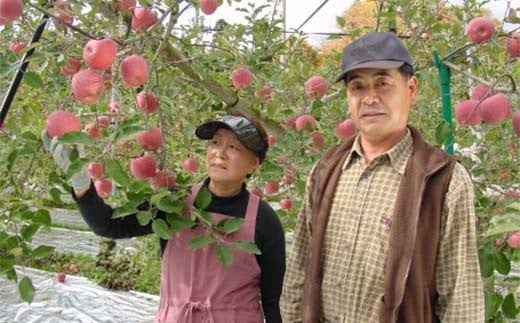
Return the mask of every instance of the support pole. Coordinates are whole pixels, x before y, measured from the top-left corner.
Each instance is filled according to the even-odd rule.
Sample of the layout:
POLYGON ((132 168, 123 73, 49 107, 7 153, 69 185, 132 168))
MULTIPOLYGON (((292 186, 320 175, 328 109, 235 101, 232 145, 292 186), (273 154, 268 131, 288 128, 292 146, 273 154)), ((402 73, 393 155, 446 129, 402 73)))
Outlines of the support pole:
MULTIPOLYGON (((35 48, 31 48, 23 55, 20 66, 15 76, 12 81, 10 86, 5 96, 1 106, 0 115, 0 125, 3 124, 12 103, 18 90, 20 84, 29 64, 29 58, 34 52, 35 48)), ((49 18, 45 13, 42 17, 43 22, 41 23, 35 31, 31 40, 30 45, 38 42, 45 28, 49 18)))
POLYGON ((453 143, 454 141, 453 120, 452 116, 451 95, 450 85, 451 75, 450 69, 441 60, 437 51, 434 51, 433 54, 434 61, 439 73, 439 77, 441 90, 443 118, 446 121, 449 128, 448 137, 444 143, 444 149, 448 154, 453 155, 454 153, 453 143))

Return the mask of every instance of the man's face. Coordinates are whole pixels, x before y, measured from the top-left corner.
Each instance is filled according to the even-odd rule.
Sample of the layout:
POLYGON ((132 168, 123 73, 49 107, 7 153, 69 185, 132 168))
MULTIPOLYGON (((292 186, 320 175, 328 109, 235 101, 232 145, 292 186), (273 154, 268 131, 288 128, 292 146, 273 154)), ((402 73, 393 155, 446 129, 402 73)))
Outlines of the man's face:
POLYGON ((376 144, 390 141, 397 140, 404 134, 407 123, 411 105, 416 103, 418 84, 417 78, 414 76, 407 78, 401 75, 397 69, 388 70, 368 68, 363 68, 349 72, 347 86, 347 99, 350 114, 358 129, 362 138, 376 144))

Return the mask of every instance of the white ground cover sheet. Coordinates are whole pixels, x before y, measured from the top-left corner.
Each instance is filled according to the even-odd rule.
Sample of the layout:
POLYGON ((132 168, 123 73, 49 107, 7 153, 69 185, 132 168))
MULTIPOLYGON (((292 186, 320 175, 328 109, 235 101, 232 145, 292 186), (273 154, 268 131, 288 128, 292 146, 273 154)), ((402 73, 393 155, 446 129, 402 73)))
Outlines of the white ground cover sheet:
MULTIPOLYGON (((92 322, 129 323, 153 322, 154 315, 158 307, 159 296, 135 292, 115 291, 101 287, 83 277, 68 275, 63 283, 57 282, 56 273, 27 268, 25 268, 25 274, 31 278, 36 291, 35 298, 31 304, 24 303, 19 297, 15 283, 0 275, 0 322, 5 323, 17 322, 30 323, 68 323, 77 322, 88 323, 92 322)), ((17 268, 18 277, 22 279, 24 272, 21 268, 17 268)))

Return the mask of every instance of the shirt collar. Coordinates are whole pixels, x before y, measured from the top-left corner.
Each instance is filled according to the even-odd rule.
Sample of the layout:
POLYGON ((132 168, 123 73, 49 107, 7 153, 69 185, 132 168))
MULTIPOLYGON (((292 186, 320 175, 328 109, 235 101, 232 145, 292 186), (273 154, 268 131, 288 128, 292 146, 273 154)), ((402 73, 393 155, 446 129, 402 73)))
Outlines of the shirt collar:
MULTIPOLYGON (((382 155, 387 155, 390 162, 394 168, 400 175, 404 175, 405 170, 407 161, 411 154, 413 149, 413 141, 411 135, 410 129, 408 127, 405 136, 396 145, 382 155)), ((343 165, 342 170, 344 171, 350 163, 355 157, 362 157, 362 153, 360 143, 360 137, 361 136, 357 135, 352 147, 343 165)))

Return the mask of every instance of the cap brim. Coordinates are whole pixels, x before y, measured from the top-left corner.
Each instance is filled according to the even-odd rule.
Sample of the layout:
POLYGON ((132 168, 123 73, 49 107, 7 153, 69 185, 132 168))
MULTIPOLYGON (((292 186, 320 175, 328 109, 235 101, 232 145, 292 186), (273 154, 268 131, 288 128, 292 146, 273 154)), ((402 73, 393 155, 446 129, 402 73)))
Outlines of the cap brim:
POLYGON ((217 130, 221 128, 231 129, 230 126, 225 123, 221 121, 217 121, 213 120, 215 121, 210 121, 200 125, 196 129, 195 133, 198 138, 206 140, 211 139, 212 139, 217 130))
POLYGON ((401 67, 401 66, 406 63, 402 61, 382 60, 378 60, 380 61, 373 61, 357 64, 352 66, 345 70, 335 79, 334 83, 338 82, 344 79, 348 73, 354 70, 364 68, 390 69, 393 69, 401 67))

